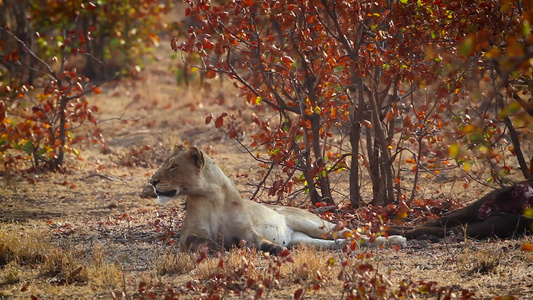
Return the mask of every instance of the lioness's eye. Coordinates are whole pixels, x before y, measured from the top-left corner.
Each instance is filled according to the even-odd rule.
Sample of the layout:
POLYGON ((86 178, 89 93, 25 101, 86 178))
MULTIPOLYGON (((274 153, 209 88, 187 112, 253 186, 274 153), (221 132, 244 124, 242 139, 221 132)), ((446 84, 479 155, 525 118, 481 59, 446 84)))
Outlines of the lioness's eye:
POLYGON ((175 169, 179 166, 177 164, 171 164, 170 169, 175 169))

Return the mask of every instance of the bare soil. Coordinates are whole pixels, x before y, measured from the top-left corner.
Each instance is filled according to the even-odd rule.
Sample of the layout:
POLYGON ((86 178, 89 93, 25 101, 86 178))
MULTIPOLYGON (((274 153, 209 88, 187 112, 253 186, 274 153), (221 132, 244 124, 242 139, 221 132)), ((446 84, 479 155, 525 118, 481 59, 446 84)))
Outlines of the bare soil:
MULTIPOLYGON (((175 143, 197 145, 209 153, 235 182, 246 198, 250 196, 258 179, 258 164, 233 141, 228 139, 212 125, 205 125, 205 117, 210 113, 232 112, 245 119, 252 115, 230 84, 214 81, 206 85, 178 86, 168 66, 177 62, 170 60, 171 50, 161 46, 157 51, 156 58, 138 78, 108 83, 102 89, 102 94, 89 96, 89 101, 100 107, 99 116, 108 147, 102 152, 101 145, 88 143, 81 146, 81 158, 69 156, 66 173, 6 173, 0 179, 0 257, 8 258, 0 262, 0 299, 13 299, 35 297, 39 299, 62 299, 161 298, 171 290, 181 298, 209 298, 209 289, 217 288, 212 273, 234 274, 232 268, 243 268, 257 279, 271 271, 276 261, 259 253, 243 251, 223 254, 222 259, 227 265, 220 270, 220 258, 211 258, 197 264, 194 256, 178 257, 176 248, 181 221, 185 213, 179 200, 162 207, 153 199, 140 197, 141 190, 175 143), (61 267, 55 273, 53 267, 43 271, 47 255, 59 248, 56 261, 61 267)), ((410 241, 407 247, 399 249, 356 249, 350 263, 373 264, 375 274, 382 274, 391 292, 399 290, 401 283, 411 283, 417 287, 407 298, 437 298, 420 287, 420 282, 435 282, 435 287, 451 290, 455 298, 463 298, 469 291, 477 300, 511 295, 523 299, 533 298, 533 253, 521 249, 523 245, 532 242, 531 236, 506 240, 474 240, 451 237, 437 243, 426 241, 410 241)), ((338 252, 314 251, 297 248, 291 255, 294 262, 280 261, 282 279, 268 287, 255 283, 243 289, 244 284, 225 285, 221 283, 219 295, 226 298, 252 298, 263 288, 263 298, 290 299, 298 289, 304 289, 303 298, 343 298, 343 283, 337 279, 341 261, 347 258, 338 252), (331 257, 335 262, 328 267, 331 257)), ((462 194, 451 184, 443 185, 430 182, 420 192, 435 193, 435 189, 464 201, 473 194, 479 195, 483 190, 462 194)), ((264 194, 259 200, 269 201, 264 194)))

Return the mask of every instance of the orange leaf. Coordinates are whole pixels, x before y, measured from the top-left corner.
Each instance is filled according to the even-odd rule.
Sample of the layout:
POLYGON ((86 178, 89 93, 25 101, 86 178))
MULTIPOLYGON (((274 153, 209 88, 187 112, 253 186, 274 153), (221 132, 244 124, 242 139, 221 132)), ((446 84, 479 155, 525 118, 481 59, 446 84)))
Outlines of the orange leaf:
POLYGON ((526 242, 522 244, 521 250, 524 251, 529 252, 533 252, 533 244, 529 242, 526 242))
POLYGON ((211 79, 212 78, 216 77, 216 72, 212 70, 209 70, 206 75, 206 77, 211 79))
POLYGON ((287 56, 284 56, 281 58, 283 62, 287 65, 289 65, 293 63, 294 63, 294 61, 291 57, 287 56))
POLYGON ((97 94, 101 94, 101 90, 97 87, 96 86, 93 90, 93 92, 97 94))

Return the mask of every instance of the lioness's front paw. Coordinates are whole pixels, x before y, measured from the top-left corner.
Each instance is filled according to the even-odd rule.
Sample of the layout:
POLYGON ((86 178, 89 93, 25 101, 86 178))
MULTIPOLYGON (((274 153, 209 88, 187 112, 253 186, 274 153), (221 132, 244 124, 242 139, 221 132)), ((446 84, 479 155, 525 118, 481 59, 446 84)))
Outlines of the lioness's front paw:
POLYGON ((190 234, 186 239, 185 246, 187 251, 193 252, 197 251, 201 249, 205 246, 207 247, 207 251, 210 255, 214 255, 218 252, 224 252, 225 248, 211 239, 197 236, 198 235, 190 234))
POLYGON ((388 243, 393 244, 391 245, 396 245, 404 247, 407 246, 407 240, 405 237, 397 235, 393 235, 388 237, 388 243))
POLYGON ((277 255, 281 252, 286 249, 285 247, 268 242, 263 242, 260 246, 260 250, 265 252, 269 252, 270 254, 277 255))

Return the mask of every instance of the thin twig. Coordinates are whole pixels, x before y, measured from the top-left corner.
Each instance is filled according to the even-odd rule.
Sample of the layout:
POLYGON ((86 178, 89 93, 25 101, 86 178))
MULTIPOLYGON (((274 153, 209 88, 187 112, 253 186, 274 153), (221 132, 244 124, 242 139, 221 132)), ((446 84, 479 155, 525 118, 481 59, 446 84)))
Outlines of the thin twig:
POLYGON ((112 177, 107 175, 96 173, 92 173, 94 174, 89 174, 89 175, 80 179, 84 181, 92 177, 100 177, 107 180, 114 181, 121 181, 121 179, 114 177, 112 177))
POLYGON ((3 27, 0 27, 0 31, 1 30, 5 32, 12 37, 17 40, 20 44, 24 46, 25 50, 33 57, 46 67, 47 70, 49 75, 53 77, 54 79, 58 80, 58 78, 56 74, 48 63, 47 63, 38 56, 27 46, 25 42, 20 39, 14 34, 10 31, 3 27))

